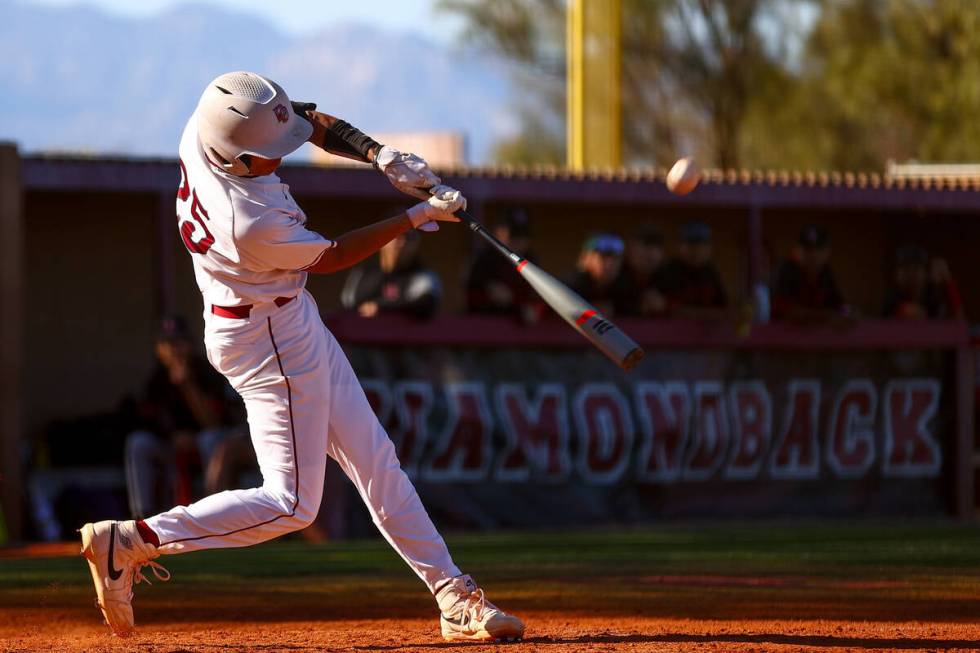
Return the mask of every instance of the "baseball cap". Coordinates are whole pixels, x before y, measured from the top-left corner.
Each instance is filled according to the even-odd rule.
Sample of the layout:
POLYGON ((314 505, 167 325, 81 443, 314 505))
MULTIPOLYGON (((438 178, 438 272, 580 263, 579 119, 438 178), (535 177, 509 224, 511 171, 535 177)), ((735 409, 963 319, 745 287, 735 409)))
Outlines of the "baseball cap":
POLYGON ((680 231, 681 239, 684 243, 693 244, 710 242, 712 234, 711 229, 705 222, 697 220, 687 221, 682 227, 680 231))
POLYGON ((830 238, 829 233, 826 228, 815 224, 808 224, 802 229, 797 243, 804 248, 811 249, 816 249, 828 246, 830 245, 830 238))
POLYGON ((583 245, 583 251, 594 251, 602 254, 621 255, 624 250, 624 244, 622 238, 615 234, 609 233, 599 233, 588 237, 583 245))

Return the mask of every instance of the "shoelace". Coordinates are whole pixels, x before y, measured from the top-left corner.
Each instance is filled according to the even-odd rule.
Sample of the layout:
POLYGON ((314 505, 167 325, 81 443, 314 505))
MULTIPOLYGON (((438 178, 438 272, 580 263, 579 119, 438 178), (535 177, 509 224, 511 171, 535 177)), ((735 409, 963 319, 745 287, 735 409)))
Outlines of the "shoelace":
POLYGON ((134 584, 138 584, 144 581, 152 586, 152 582, 142 573, 142 568, 148 566, 152 571, 154 576, 161 582, 166 582, 170 580, 171 576, 170 572, 164 567, 158 563, 148 560, 134 565, 131 583, 128 588, 128 600, 132 601, 134 595, 132 588, 134 584))
POLYGON ((485 594, 482 588, 478 588, 467 596, 466 600, 463 605, 462 612, 460 616, 460 624, 465 627, 469 626, 473 621, 480 621, 483 617, 485 611, 489 609, 493 609, 495 607, 486 600, 485 594))
POLYGON ((133 577, 135 585, 144 581, 152 586, 152 582, 142 573, 142 567, 149 566, 157 580, 163 582, 168 582, 171 578, 170 572, 164 567, 158 563, 149 560, 135 565, 133 577))

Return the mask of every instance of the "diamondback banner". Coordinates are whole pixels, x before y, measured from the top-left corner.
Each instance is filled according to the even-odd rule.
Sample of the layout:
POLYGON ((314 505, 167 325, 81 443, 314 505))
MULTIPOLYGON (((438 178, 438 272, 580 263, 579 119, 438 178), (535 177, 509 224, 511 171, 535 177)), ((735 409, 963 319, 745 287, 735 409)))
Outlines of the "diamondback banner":
POLYGON ((348 352, 377 415, 393 439, 404 468, 438 517, 464 526, 535 526, 648 521, 666 517, 937 515, 950 510, 951 482, 947 471, 953 437, 952 357, 941 351, 817 353, 702 351, 654 351, 631 373, 623 373, 595 352, 515 349, 413 349, 353 347, 348 352))

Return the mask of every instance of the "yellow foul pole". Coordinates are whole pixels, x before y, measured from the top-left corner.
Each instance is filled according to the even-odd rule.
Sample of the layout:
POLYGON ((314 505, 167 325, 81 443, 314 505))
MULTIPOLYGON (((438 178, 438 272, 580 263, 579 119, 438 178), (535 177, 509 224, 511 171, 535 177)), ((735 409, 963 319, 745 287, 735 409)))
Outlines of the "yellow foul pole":
POLYGON ((567 161, 570 168, 580 170, 591 167, 619 167, 621 163, 621 0, 568 0, 567 29, 567 161))

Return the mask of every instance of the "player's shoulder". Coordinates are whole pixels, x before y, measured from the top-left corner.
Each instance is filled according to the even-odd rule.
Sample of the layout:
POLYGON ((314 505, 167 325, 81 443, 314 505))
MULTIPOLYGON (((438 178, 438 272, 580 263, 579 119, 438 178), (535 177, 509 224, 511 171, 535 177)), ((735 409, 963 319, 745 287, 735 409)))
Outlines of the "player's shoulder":
POLYGON ((185 127, 178 150, 180 170, 182 178, 180 183, 187 185, 188 191, 192 191, 209 212, 213 211, 224 214, 230 213, 231 205, 227 186, 212 167, 198 141, 196 127, 196 119, 193 114, 185 127))
POLYGON ((303 227, 304 223, 296 214, 284 207, 275 205, 269 205, 256 200, 255 196, 232 190, 229 195, 235 218, 235 234, 239 239, 256 238, 277 240, 276 235, 284 233, 294 229, 303 227))

